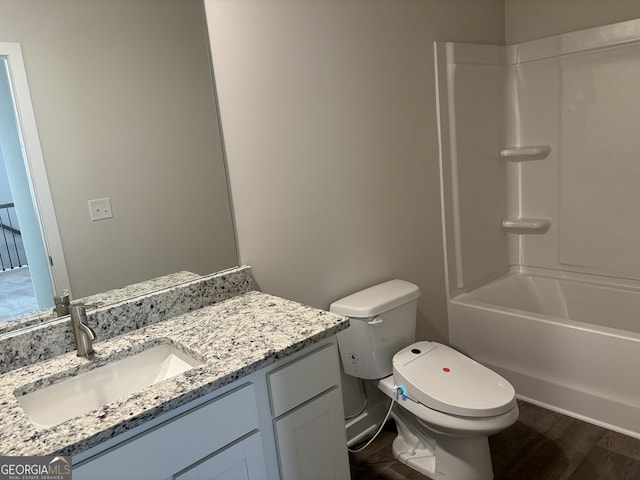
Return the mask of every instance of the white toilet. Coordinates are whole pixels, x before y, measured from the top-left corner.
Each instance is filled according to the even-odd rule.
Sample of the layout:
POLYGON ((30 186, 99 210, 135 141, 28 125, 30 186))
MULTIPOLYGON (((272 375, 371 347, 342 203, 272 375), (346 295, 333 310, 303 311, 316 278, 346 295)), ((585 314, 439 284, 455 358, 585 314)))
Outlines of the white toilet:
POLYGON ((391 280, 356 293, 335 302, 330 307, 331 312, 350 317, 352 326, 338 335, 339 350, 345 373, 358 378, 376 380, 377 387, 392 399, 397 399, 391 412, 398 429, 398 435, 393 443, 393 454, 402 462, 433 479, 464 480, 489 480, 494 478, 487 436, 498 432, 513 424, 519 418, 514 388, 504 378, 460 353, 442 344, 427 341, 415 342, 417 303, 420 292, 417 286, 403 280, 391 280))

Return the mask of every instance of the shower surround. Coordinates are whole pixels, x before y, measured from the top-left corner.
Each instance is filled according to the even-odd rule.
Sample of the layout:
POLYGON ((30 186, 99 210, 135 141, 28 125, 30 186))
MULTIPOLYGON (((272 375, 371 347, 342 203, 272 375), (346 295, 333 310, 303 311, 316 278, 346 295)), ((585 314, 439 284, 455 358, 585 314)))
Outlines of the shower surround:
POLYGON ((521 398, 640 438, 640 287, 640 93, 640 19, 508 46, 435 43, 439 115, 444 237, 445 241, 450 342, 457 348, 500 372, 514 385, 521 398))

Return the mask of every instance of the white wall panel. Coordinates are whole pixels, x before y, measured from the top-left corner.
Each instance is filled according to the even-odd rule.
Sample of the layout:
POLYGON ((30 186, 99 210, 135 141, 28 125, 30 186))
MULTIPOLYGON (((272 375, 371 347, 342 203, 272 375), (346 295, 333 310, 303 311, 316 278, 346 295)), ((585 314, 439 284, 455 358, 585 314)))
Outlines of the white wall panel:
POLYGON ((637 209, 640 204, 640 136, 637 129, 640 124, 640 97, 637 92, 640 75, 640 45, 622 47, 562 58, 562 159, 560 171, 560 263, 573 267, 588 267, 607 275, 640 278, 640 257, 637 252, 640 241, 640 216, 637 209))

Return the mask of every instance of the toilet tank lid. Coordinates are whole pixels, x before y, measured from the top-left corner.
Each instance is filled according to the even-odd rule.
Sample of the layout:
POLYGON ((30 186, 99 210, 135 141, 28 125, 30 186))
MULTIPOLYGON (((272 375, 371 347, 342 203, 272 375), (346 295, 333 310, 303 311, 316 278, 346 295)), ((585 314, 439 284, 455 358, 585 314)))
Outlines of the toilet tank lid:
POLYGON ((420 296, 420 289, 415 285, 406 281, 395 279, 371 287, 343 298, 332 303, 330 307, 330 312, 354 318, 363 318, 372 317, 409 302, 420 296))

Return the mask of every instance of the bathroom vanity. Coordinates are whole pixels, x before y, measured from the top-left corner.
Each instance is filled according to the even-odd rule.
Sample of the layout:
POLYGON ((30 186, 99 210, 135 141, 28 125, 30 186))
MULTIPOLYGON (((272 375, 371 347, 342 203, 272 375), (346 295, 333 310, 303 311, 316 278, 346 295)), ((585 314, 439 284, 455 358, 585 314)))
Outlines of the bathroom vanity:
POLYGON ((301 350, 292 360, 288 357, 216 391, 73 457, 73 479, 127 478, 144 479, 173 478, 183 480, 205 478, 261 479, 266 478, 298 479, 303 478, 349 478, 349 473, 336 347, 335 342, 331 339, 301 350))
POLYGON ((146 479, 249 478, 289 479, 308 478, 350 478, 335 334, 348 327, 348 319, 250 289, 210 305, 138 328, 95 344, 96 358, 88 362, 70 352, 17 369, 0 376, 0 420, 3 424, 0 439, 0 455, 67 455, 72 457, 74 479, 146 479), (39 411, 29 417, 18 399, 51 387, 104 370, 110 372, 118 362, 135 361, 131 371, 139 367, 135 362, 153 349, 166 347, 181 357, 192 360, 179 373, 106 403, 98 404, 91 411, 47 424, 49 417, 39 411))

